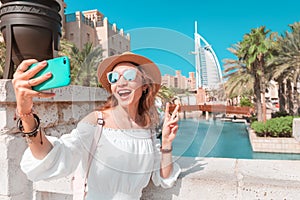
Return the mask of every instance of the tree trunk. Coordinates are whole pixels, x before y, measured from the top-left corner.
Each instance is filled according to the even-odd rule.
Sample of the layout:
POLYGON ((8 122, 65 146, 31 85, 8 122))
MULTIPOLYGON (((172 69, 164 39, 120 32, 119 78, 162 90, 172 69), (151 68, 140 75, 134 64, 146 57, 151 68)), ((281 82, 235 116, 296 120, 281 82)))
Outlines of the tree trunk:
MULTIPOLYGON (((299 94, 297 90, 297 80, 299 80, 299 75, 297 75, 294 77, 293 84, 294 88, 293 89, 293 101, 294 105, 293 103, 294 107, 294 116, 298 116, 300 113, 299 114, 300 109, 299 111, 300 107, 299 108, 300 104, 299 106, 300 103, 299 94)), ((300 69, 297 69, 296 72, 296 74, 300 74, 300 69)))
POLYGON ((285 94, 285 85, 283 81, 283 78, 279 78, 278 81, 278 89, 279 105, 279 110, 280 112, 284 112, 285 110, 286 101, 285 94))
POLYGON ((265 92, 261 92, 262 104, 262 121, 265 122, 266 122, 267 118, 266 113, 267 115, 266 111, 266 107, 265 96, 265 92))
POLYGON ((293 116, 294 112, 293 97, 292 84, 291 80, 289 79, 287 79, 287 93, 288 107, 288 111, 291 116, 292 114, 293 116))
POLYGON ((261 88, 260 81, 259 77, 257 73, 255 73, 254 79, 255 77, 254 86, 254 92, 256 103, 256 112, 257 120, 261 122, 262 121, 263 121, 262 115, 262 111, 261 94, 261 88))
POLYGON ((259 67, 258 67, 261 71, 260 82, 259 82, 261 86, 261 95, 262 111, 262 121, 265 122, 266 122, 267 118, 266 117, 266 105, 265 98, 266 88, 264 68, 264 56, 263 53, 260 57, 258 64, 259 67))
POLYGON ((254 72, 255 76, 255 80, 254 85, 255 91, 257 98, 257 117, 258 121, 262 122, 266 122, 266 111, 265 96, 265 92, 264 69, 264 58, 263 54, 260 54, 257 58, 257 59, 253 65, 254 72))

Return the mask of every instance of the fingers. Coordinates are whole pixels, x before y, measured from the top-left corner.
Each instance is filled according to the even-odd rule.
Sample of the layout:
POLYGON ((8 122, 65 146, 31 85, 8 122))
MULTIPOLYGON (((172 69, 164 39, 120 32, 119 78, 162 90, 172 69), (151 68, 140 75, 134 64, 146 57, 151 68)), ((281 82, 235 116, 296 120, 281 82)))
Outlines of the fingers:
POLYGON ((177 125, 178 123, 178 119, 179 119, 177 115, 175 118, 172 118, 165 124, 170 127, 173 126, 177 125))
POLYGON ((50 98, 55 96, 55 93, 44 92, 40 92, 32 90, 31 89, 28 93, 28 95, 32 97, 45 98, 50 98))
POLYGON ((55 93, 43 92, 39 92, 31 89, 31 87, 29 87, 27 82, 31 81, 30 80, 28 81, 24 81, 20 83, 19 81, 18 85, 14 87, 16 88, 15 89, 17 98, 18 100, 18 97, 23 98, 30 98, 34 97, 45 98, 49 98, 55 96, 55 93))
POLYGON ((171 128, 171 133, 176 134, 178 130, 178 125, 175 126, 171 128))
POLYGON ((179 111, 180 105, 178 104, 176 104, 176 106, 173 112, 174 114, 174 112, 177 113, 179 111))
POLYGON ((166 103, 165 114, 165 116, 169 116, 169 108, 170 104, 168 103, 166 103))
POLYGON ((55 96, 55 93, 42 92, 38 92, 33 96, 41 98, 50 98, 55 96))
POLYGON ((35 86, 45 81, 50 78, 51 78, 52 74, 50 73, 48 73, 42 76, 36 78, 30 79, 33 77, 40 71, 45 67, 47 66, 47 61, 43 61, 38 63, 37 62, 37 60, 33 59, 23 60, 22 62, 18 67, 14 75, 13 83, 16 89, 17 89, 21 87, 30 88, 33 86, 35 86), (33 63, 37 63, 33 68, 28 69, 33 63))
POLYGON ((27 70, 29 67, 30 66, 34 63, 39 62, 35 59, 27 59, 29 60, 25 60, 21 62, 17 68, 15 74, 14 72, 14 77, 18 75, 22 74, 27 71, 27 70))
POLYGON ((171 119, 174 119, 176 116, 178 118, 179 105, 176 105, 176 106, 173 112, 172 111, 171 119))
POLYGON ((28 80, 27 82, 30 87, 38 85, 42 83, 52 77, 52 74, 49 72, 42 76, 40 76, 36 78, 28 80))
POLYGON ((50 73, 46 73, 45 75, 32 79, 27 80, 17 79, 15 78, 13 81, 13 82, 15 89, 18 89, 23 87, 26 88, 30 89, 34 86, 38 85, 43 82, 49 79, 50 77, 51 79, 52 74, 50 73))
MULTIPOLYGON (((24 79, 29 79, 33 77, 44 68, 47 66, 47 61, 41 61, 43 62, 39 62, 37 65, 21 74, 20 77, 24 79)), ((32 66, 30 65, 28 65, 27 67, 28 70, 28 67, 32 66)))
POLYGON ((50 73, 46 73, 45 75, 34 78, 31 77, 33 77, 41 70, 45 67, 47 66, 47 61, 43 61, 38 63, 37 64, 38 61, 34 59, 27 59, 29 60, 24 60, 18 67, 15 73, 14 74, 14 79, 12 80, 13 84, 16 94, 17 99, 24 98, 30 98, 34 97, 47 98, 55 96, 55 94, 53 93, 48 93, 40 92, 32 90, 32 87, 38 85, 47 80, 53 75, 50 73), (34 67, 29 69, 30 66, 35 63, 37 63, 34 67))
POLYGON ((172 127, 177 125, 179 120, 179 116, 177 115, 173 115, 175 116, 169 117, 169 118, 166 122, 165 120, 164 127, 168 127, 172 128, 172 127))

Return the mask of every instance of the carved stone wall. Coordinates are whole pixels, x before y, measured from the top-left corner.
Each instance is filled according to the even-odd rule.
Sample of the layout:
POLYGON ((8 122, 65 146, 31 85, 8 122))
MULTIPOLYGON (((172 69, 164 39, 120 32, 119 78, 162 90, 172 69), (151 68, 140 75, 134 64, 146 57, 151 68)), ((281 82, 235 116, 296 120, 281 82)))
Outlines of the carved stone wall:
MULTIPOLYGON (((27 178, 20 169, 19 164, 23 153, 27 146, 27 144, 18 132, 14 118, 16 103, 13 88, 10 80, 4 80, 0 80, 0 170, 0 200, 48 199, 45 197, 56 197, 51 199, 65 199, 65 194, 67 190, 62 186, 61 194, 51 194, 50 191, 57 191, 52 187, 48 188, 47 193, 39 192, 41 187, 46 187, 42 184, 37 184, 27 180, 27 178)), ((58 136, 69 133, 76 125, 78 121, 101 104, 106 101, 108 95, 103 88, 93 88, 78 86, 70 86, 52 90, 57 94, 54 98, 48 99, 35 99, 34 109, 41 119, 41 126, 44 128, 47 135, 58 136)), ((64 181, 64 185, 71 186, 64 181)), ((57 186, 62 181, 58 180, 57 186)))

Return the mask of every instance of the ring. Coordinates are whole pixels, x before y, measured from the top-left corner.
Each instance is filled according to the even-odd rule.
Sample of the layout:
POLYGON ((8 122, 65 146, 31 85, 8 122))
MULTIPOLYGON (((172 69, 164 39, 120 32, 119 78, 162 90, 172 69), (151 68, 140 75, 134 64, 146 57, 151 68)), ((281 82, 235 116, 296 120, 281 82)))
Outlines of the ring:
POLYGON ((30 84, 30 80, 28 80, 27 83, 31 88, 33 86, 30 84))
POLYGON ((22 67, 19 66, 17 69, 17 71, 24 72, 22 68, 22 67))

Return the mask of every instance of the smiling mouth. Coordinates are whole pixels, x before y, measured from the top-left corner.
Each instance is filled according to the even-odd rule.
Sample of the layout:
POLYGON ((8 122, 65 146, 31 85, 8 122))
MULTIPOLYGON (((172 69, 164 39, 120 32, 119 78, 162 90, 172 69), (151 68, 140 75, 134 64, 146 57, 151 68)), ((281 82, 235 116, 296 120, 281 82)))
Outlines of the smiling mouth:
POLYGON ((129 90, 120 90, 118 93, 119 96, 125 98, 123 97, 128 97, 131 93, 131 91, 129 90))

